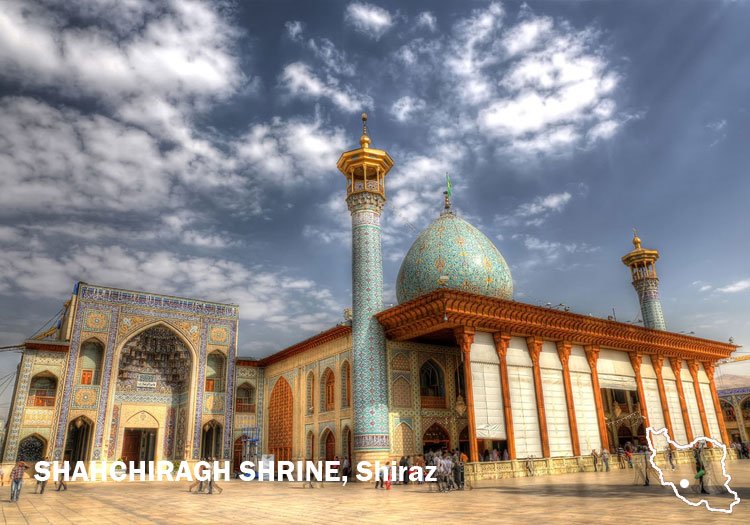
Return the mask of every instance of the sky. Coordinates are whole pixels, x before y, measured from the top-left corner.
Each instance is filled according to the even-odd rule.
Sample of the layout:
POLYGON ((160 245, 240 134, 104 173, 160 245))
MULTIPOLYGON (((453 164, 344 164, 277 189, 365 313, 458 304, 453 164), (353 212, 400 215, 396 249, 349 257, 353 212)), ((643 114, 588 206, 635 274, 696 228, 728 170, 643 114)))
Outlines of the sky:
MULTIPOLYGON (((366 110, 373 146, 388 150, 396 163, 386 180, 388 203, 382 216, 386 306, 396 302, 394 283, 401 260, 418 233, 440 213, 445 173, 452 177, 454 209, 493 240, 511 267, 517 300, 539 305, 563 303, 575 312, 636 323, 640 318, 637 298, 620 257, 629 251, 634 226, 647 248, 658 249, 663 308, 669 330, 750 346, 750 212, 748 208, 750 147, 750 1, 577 2, 315 1, 80 0, 0 1, 0 345, 17 344, 34 333, 63 306, 76 281, 240 304, 239 355, 262 357, 338 323, 351 302, 351 245, 344 179, 335 166, 339 153, 358 146, 361 112, 366 110)), ((0 376, 13 372, 20 356, 14 352, 0 354, 0 376)), ((729 372, 748 371, 737 363, 729 372)))

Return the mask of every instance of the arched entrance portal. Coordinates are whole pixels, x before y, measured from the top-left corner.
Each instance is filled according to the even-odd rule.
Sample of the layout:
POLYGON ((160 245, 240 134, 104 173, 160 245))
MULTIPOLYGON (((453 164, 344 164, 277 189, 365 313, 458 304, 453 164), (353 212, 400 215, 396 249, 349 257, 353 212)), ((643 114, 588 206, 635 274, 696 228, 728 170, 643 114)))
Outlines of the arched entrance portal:
POLYGON ((436 451, 449 447, 449 437, 448 433, 444 427, 437 423, 432 424, 423 435, 423 452, 436 451))
POLYGON ((194 411, 194 402, 190 401, 194 394, 192 353, 186 342, 170 327, 163 323, 150 327, 135 335, 125 342, 120 351, 117 370, 113 372, 116 378, 113 405, 118 406, 123 422, 121 428, 112 428, 112 432, 118 432, 115 457, 128 458, 135 461, 168 460, 185 459, 186 450, 190 441, 191 424, 194 411), (144 402, 148 404, 148 412, 144 411, 144 402))
POLYGON ((81 416, 74 420, 69 424, 64 455, 64 459, 74 463, 80 461, 85 462, 89 460, 90 454, 91 435, 93 424, 88 418, 81 416))
POLYGON ((221 458, 222 426, 217 421, 213 420, 203 425, 201 444, 201 458, 221 458))
POLYGON ((278 380, 271 393, 269 405, 269 418, 268 447, 269 453, 274 455, 276 461, 284 460, 288 461, 292 459, 293 427, 293 401, 292 390, 288 382, 282 376, 278 380))

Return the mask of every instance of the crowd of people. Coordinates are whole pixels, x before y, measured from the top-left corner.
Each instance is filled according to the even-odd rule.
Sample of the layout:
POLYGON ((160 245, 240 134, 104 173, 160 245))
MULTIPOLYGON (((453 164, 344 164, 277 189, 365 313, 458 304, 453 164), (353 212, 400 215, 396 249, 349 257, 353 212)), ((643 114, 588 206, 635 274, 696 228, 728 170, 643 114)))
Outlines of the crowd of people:
MULTIPOLYGON (((388 489, 394 484, 401 484, 408 485, 410 481, 409 476, 419 469, 426 473, 425 467, 435 467, 434 480, 429 486, 431 492, 435 488, 440 492, 447 492, 453 490, 461 490, 465 488, 464 466, 468 459, 467 455, 457 449, 451 450, 443 449, 441 450, 431 450, 423 455, 403 456, 399 459, 397 472, 404 472, 403 476, 398 476, 394 479, 390 479, 393 471, 389 469, 381 469, 375 473, 375 489, 388 489)), ((420 485, 425 481, 415 481, 420 485)))
POLYGON ((731 443, 730 448, 737 451, 738 457, 740 459, 750 459, 750 443, 736 441, 731 443))

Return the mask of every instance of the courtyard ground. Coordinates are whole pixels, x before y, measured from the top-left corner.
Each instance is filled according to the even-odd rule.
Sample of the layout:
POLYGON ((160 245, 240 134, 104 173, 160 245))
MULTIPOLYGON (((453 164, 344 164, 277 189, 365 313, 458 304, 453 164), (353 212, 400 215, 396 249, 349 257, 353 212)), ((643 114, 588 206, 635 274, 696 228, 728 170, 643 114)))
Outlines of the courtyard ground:
POLYGON ((731 485, 743 501, 735 506, 731 515, 708 512, 704 507, 694 508, 678 500, 669 489, 658 484, 647 487, 635 485, 633 472, 629 470, 606 473, 586 473, 505 480, 469 490, 444 493, 430 492, 427 485, 394 486, 391 491, 375 490, 372 484, 351 483, 346 486, 328 484, 323 488, 303 489, 299 483, 222 482, 223 494, 210 495, 187 493, 188 482, 70 483, 68 492, 56 492, 51 484, 44 495, 33 495, 34 483, 26 481, 19 503, 9 503, 9 485, 0 488, 0 511, 4 522, 10 524, 63 523, 114 523, 130 525, 144 523, 290 523, 321 524, 346 523, 427 523, 446 524, 475 523, 532 523, 539 525, 554 523, 731 524, 750 524, 750 460, 730 463, 729 471, 733 478, 731 485))

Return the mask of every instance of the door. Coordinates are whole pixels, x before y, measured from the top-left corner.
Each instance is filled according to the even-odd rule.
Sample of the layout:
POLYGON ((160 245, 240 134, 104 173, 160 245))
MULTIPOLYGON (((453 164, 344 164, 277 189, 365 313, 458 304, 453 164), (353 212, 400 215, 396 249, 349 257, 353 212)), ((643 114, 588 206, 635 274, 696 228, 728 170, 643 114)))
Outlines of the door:
POLYGON ((332 461, 335 456, 335 438, 332 432, 329 431, 327 434, 325 444, 325 451, 326 461, 332 461))
POLYGON ((126 429, 124 431, 122 452, 121 454, 123 462, 136 461, 140 461, 141 430, 137 429, 126 429))

